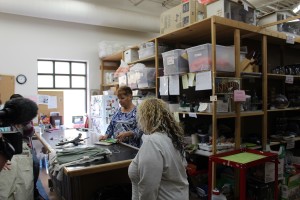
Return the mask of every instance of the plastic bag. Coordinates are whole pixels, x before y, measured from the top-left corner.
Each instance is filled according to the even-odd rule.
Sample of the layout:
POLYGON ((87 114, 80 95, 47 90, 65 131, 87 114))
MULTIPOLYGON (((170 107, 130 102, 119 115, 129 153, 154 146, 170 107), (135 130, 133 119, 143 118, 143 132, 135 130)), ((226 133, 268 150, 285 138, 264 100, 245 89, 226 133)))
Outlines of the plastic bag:
POLYGON ((121 63, 119 67, 114 74, 114 77, 119 77, 126 74, 129 70, 129 67, 127 63, 122 60, 121 59, 121 63))

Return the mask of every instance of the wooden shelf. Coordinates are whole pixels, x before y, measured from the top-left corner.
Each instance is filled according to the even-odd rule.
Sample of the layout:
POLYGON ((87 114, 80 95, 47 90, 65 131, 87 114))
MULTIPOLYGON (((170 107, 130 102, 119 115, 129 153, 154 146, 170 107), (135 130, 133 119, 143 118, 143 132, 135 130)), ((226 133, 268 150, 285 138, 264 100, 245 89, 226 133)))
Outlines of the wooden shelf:
POLYGON ((155 60, 155 55, 141 59, 128 63, 128 65, 130 65, 142 62, 153 61, 155 60))
POLYGON ((295 78, 293 79, 300 79, 300 75, 288 75, 278 74, 274 74, 268 73, 268 78, 279 79, 284 79, 288 76, 291 76, 295 78))
POLYGON ((269 112, 280 112, 289 111, 293 111, 300 110, 300 107, 289 107, 291 108, 279 109, 272 109, 266 110, 269 112))
POLYGON ((155 87, 147 87, 145 88, 136 88, 131 90, 153 90, 157 88, 155 87))
POLYGON ((123 58, 122 57, 123 52, 121 51, 122 52, 118 52, 111 55, 109 55, 101 59, 103 61, 119 61, 123 58))
POLYGON ((264 115, 264 112, 260 110, 261 111, 244 111, 240 113, 241 117, 254 116, 264 115))
MULTIPOLYGON (((223 34, 217 34, 217 41, 228 41, 231 37, 233 40, 234 30, 239 28, 240 32, 241 38, 250 38, 256 40, 261 40, 261 35, 271 36, 267 39, 269 43, 280 44, 286 44, 286 34, 281 32, 273 31, 262 27, 249 24, 217 16, 214 16, 192 24, 191 25, 160 36, 157 38, 163 40, 181 42, 189 44, 192 42, 197 43, 201 42, 202 44, 204 41, 211 42, 211 32, 212 24, 217 24, 217 32, 223 34)), ((299 45, 296 43, 300 43, 300 37, 295 37, 295 45, 299 45)))
POLYGON ((111 87, 119 85, 119 83, 117 82, 113 82, 115 83, 106 84, 102 84, 103 87, 111 87))

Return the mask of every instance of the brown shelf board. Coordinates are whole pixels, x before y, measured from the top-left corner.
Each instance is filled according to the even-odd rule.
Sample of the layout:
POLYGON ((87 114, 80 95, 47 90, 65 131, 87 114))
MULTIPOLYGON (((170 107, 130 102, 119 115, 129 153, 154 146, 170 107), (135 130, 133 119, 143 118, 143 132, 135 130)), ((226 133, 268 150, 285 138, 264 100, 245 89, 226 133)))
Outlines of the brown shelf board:
POLYGON ((115 86, 119 84, 118 82, 113 82, 115 83, 106 84, 102 84, 103 87, 111 87, 115 86))
POLYGON ((122 58, 122 53, 124 52, 120 51, 122 52, 118 52, 111 55, 109 55, 101 59, 103 61, 120 61, 122 58))
POLYGON ((147 87, 145 88, 136 88, 131 90, 152 90, 157 88, 155 87, 147 87))
MULTIPOLYGON (((119 66, 103 66, 103 71, 104 70, 117 70, 119 66)), ((102 68, 101 69, 102 66, 100 66, 100 67, 100 71, 102 68)))
POLYGON ((154 55, 149 57, 148 57, 137 60, 129 63, 127 64, 130 65, 142 62, 153 61, 155 60, 155 56, 154 55))
POLYGON ((284 79, 288 76, 293 76, 295 78, 300 79, 300 75, 288 75, 278 74, 274 74, 268 73, 268 78, 272 78, 276 79, 276 78, 280 79, 284 79))
POLYGON ((264 112, 260 110, 258 111, 242 111, 240 114, 241 117, 254 116, 264 115, 264 112))
POLYGON ((278 112, 289 111, 293 111, 300 110, 300 107, 289 107, 291 108, 279 109, 272 109, 266 110, 269 112, 278 112))
POLYGON ((228 118, 232 118, 236 117, 236 113, 232 112, 228 112, 230 113, 218 113, 216 114, 217 116, 216 115, 217 119, 228 118))
POLYGON ((190 115, 189 114, 203 115, 212 115, 212 113, 204 112, 187 112, 181 111, 177 113, 182 114, 190 115))

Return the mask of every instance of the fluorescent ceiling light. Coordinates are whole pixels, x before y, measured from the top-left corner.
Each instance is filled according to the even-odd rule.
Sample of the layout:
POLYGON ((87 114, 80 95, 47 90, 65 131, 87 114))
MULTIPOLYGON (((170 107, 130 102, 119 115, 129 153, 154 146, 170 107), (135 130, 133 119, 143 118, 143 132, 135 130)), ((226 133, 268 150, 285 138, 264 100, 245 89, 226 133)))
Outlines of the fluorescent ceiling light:
POLYGON ((300 4, 297 5, 299 6, 296 6, 293 10, 294 13, 297 13, 300 9, 300 4))

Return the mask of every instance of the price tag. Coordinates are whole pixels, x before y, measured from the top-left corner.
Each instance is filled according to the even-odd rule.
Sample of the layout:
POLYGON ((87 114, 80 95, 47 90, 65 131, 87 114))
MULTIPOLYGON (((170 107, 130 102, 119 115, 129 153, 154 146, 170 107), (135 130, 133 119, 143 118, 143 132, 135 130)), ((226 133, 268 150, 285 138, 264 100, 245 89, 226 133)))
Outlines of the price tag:
POLYGON ((210 101, 217 101, 217 96, 216 95, 214 96, 210 96, 210 101))
POLYGON ((295 36, 290 34, 286 34, 286 43, 290 44, 294 44, 295 38, 295 36))
POLYGON ((197 118, 197 114, 195 113, 189 113, 189 117, 197 118))
POLYGON ((293 84, 294 78, 293 76, 289 75, 287 75, 285 81, 286 82, 284 83, 293 84))
POLYGON ((287 142, 286 149, 293 149, 295 146, 295 142, 294 138, 292 138, 285 141, 287 142))

